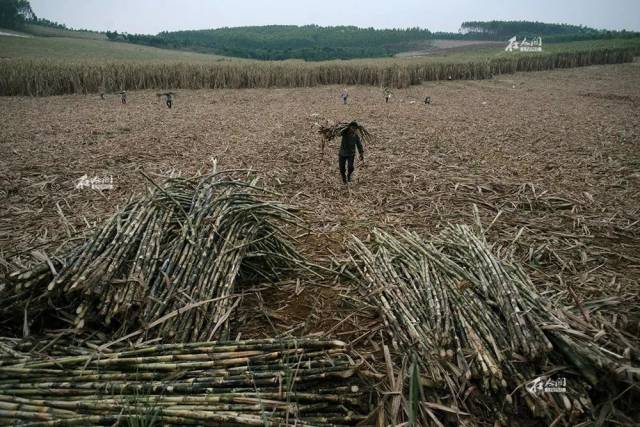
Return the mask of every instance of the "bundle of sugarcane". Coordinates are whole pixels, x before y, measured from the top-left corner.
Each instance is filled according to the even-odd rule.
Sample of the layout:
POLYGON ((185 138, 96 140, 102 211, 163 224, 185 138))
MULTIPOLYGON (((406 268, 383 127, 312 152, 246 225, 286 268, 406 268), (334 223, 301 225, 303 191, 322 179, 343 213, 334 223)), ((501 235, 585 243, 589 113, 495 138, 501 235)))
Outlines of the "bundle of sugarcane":
POLYGON ((98 352, 87 349, 67 349, 68 355, 44 355, 0 365, 0 426, 10 419, 13 425, 114 425, 137 419, 150 418, 163 425, 266 425, 299 426, 352 425, 363 419, 362 391, 354 374, 357 367, 347 353, 344 342, 302 338, 178 344, 148 345, 111 352, 98 352))
POLYGON ((424 380, 426 400, 444 405, 418 406, 427 421, 430 411, 445 408, 444 414, 463 416, 461 410, 495 420, 508 419, 506 414, 531 415, 570 424, 579 418, 593 416, 593 406, 588 390, 592 387, 610 387, 611 395, 631 384, 639 385, 638 352, 631 349, 633 339, 620 332, 612 333, 604 344, 597 343, 595 336, 599 333, 537 292, 527 275, 515 264, 498 258, 481 235, 464 226, 451 226, 431 243, 408 231, 391 234, 376 229, 373 233, 375 248, 371 249, 355 237, 352 243, 350 267, 370 303, 378 306, 391 333, 394 345, 405 353, 415 352, 424 380), (548 372, 569 376, 564 393, 538 393, 537 386, 524 387, 538 378, 548 378, 548 372), (488 412, 486 408, 505 408, 501 411, 488 412), (605 384, 604 377, 612 381, 605 384))
POLYGON ((207 176, 192 178, 170 178, 162 187, 156 186, 145 196, 132 200, 108 220, 83 244, 66 256, 11 275, 7 284, 0 289, 0 318, 22 320, 22 313, 28 312, 31 321, 40 314, 74 313, 75 319, 70 319, 78 329, 91 322, 95 325, 108 325, 117 337, 133 333, 145 337, 159 337, 177 342, 200 341, 223 337, 231 311, 237 301, 235 293, 237 283, 274 279, 305 264, 278 223, 300 223, 289 207, 274 202, 261 200, 267 192, 255 186, 257 181, 238 181, 216 173, 207 176), (58 310, 49 310, 52 303, 58 310))
POLYGON ((321 150, 323 154, 326 142, 342 135, 350 126, 354 128, 357 134, 365 144, 369 144, 372 140, 372 135, 361 125, 356 122, 341 122, 334 125, 329 124, 320 126, 319 132, 322 137, 322 143, 321 150))
POLYGON ((319 132, 323 137, 324 139, 328 141, 342 135, 343 132, 353 123, 355 123, 354 127, 356 131, 362 140, 367 143, 371 141, 372 135, 361 125, 354 122, 341 122, 334 125, 324 125, 320 127, 319 132))

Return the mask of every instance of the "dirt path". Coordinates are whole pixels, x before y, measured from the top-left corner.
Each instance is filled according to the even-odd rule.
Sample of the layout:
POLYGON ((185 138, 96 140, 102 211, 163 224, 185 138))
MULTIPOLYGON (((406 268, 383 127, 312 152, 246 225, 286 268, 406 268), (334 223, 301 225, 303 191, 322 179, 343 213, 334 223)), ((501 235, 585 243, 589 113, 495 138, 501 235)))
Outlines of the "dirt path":
POLYGON ((417 49, 412 51, 404 52, 394 55, 397 57, 414 57, 430 55, 437 53, 447 53, 459 51, 468 51, 472 49, 499 48, 504 48, 508 44, 505 42, 485 41, 475 40, 433 40, 426 45, 424 49, 417 49))
POLYGON ((27 38, 31 38, 31 36, 23 35, 19 34, 11 33, 0 31, 0 36, 7 36, 16 37, 27 38))

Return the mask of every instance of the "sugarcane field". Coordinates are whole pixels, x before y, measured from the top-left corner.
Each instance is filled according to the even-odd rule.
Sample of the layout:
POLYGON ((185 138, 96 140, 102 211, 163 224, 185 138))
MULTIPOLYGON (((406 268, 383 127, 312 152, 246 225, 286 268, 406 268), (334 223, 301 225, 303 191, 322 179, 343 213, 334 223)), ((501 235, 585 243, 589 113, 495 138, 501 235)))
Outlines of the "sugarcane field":
MULTIPOLYGON (((594 29, 580 25, 526 21, 464 21, 459 31, 432 33, 421 25, 393 29, 310 25, 229 27, 224 20, 211 30, 156 30, 144 19, 129 20, 106 3, 77 30, 40 17, 69 7, 31 0, 0 5, 0 426, 320 426, 431 427, 640 426, 640 31, 594 29), (116 11, 119 32, 101 29, 116 11)), ((181 29, 201 24, 181 20, 193 3, 168 1, 153 16, 172 13, 181 29)))
POLYGON ((640 67, 635 63, 501 76, 491 80, 427 83, 396 91, 388 104, 379 88, 352 86, 347 106, 336 98, 340 88, 209 90, 179 91, 170 111, 150 91, 130 92, 126 106, 117 98, 75 95, 41 98, 1 97, 3 154, 2 266, 3 270, 0 415, 12 414, 33 424, 76 419, 114 424, 123 411, 131 416, 155 410, 168 423, 265 423, 307 425, 396 425, 412 414, 424 423, 473 425, 485 420, 512 426, 517 419, 571 426, 594 417, 633 420, 638 376, 638 214, 640 177, 637 158, 640 67), (366 156, 348 185, 342 185, 335 162, 336 140, 326 138, 326 128, 356 119, 366 131, 366 156), (532 394, 525 386, 536 379, 562 379, 566 393, 532 394), (90 177, 109 178, 103 190, 90 177))

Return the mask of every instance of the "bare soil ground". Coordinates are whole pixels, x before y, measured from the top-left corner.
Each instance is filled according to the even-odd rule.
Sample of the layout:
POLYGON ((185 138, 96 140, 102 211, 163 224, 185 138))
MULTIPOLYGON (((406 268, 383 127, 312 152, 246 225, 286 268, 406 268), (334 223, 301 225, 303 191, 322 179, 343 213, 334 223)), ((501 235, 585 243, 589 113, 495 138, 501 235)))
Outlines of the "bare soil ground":
MULTIPOLYGON (((517 244, 517 253, 539 286, 560 288, 570 304, 574 289, 580 299, 623 294, 630 304, 637 304, 640 274, 640 63, 504 76, 491 80, 429 83, 397 91, 386 105, 381 88, 350 87, 349 105, 341 105, 338 88, 179 91, 171 111, 151 92, 130 92, 128 105, 121 105, 119 97, 69 96, 42 98, 0 98, 0 247, 3 272, 29 262, 29 249, 53 239, 66 239, 112 213, 127 198, 144 190, 146 183, 139 169, 158 179, 176 170, 186 175, 209 169, 214 158, 223 169, 251 168, 259 172, 267 186, 282 194, 282 199, 300 207, 311 233, 300 238, 300 244, 315 260, 342 255, 345 240, 354 234, 364 239, 372 227, 405 227, 433 234, 445 223, 473 223, 475 207, 493 242, 517 244), (328 144, 323 156, 315 124, 327 119, 335 121, 359 120, 377 139, 366 148, 365 163, 357 163, 355 182, 348 188, 341 185, 337 169, 337 141, 328 144), (115 190, 100 192, 75 188, 75 180, 84 175, 114 178, 115 190), (428 94, 433 99, 430 106, 421 102, 428 94)), ((358 319, 341 289, 319 290, 304 283, 290 283, 283 287, 264 286, 251 294, 253 299, 244 321, 264 324, 266 317, 278 332, 339 334, 353 332, 353 337, 377 333, 370 320, 358 319)), ((40 248, 52 257, 58 248, 56 244, 40 248)))
POLYGON ((434 40, 433 43, 434 47, 441 49, 445 49, 465 47, 474 46, 482 46, 491 45, 496 46, 501 45, 505 45, 505 42, 500 41, 494 42, 496 41, 472 40, 434 40))
POLYGON ((475 40, 434 40, 428 42, 423 48, 397 54, 396 57, 410 57, 430 55, 436 53, 449 53, 467 51, 474 49, 481 49, 506 47, 507 43, 503 42, 475 40))

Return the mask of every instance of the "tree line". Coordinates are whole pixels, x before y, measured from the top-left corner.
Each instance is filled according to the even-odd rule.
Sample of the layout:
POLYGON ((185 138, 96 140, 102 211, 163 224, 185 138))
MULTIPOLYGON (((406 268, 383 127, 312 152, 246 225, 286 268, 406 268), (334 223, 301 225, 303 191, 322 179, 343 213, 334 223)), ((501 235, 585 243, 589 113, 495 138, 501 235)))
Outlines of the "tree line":
POLYGON ((515 36, 524 37, 552 36, 556 35, 579 34, 597 34, 598 30, 589 27, 565 24, 557 24, 528 21, 468 21, 462 23, 461 28, 462 33, 482 34, 489 37, 501 40, 515 36))

